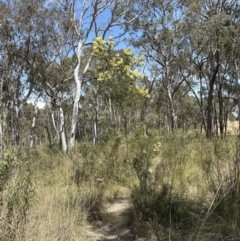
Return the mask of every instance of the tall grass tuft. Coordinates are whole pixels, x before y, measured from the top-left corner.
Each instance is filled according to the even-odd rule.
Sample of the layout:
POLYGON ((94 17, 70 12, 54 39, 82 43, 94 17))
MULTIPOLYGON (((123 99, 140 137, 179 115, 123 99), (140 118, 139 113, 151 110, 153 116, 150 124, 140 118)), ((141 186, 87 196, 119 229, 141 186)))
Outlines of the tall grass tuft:
MULTIPOLYGON (((103 193, 104 191, 104 183, 98 183, 97 179, 102 173, 100 165, 93 165, 89 158, 88 160, 80 154, 78 149, 74 150, 68 157, 55 149, 52 153, 49 149, 37 149, 29 152, 16 152, 11 151, 2 161, 1 171, 5 170, 2 176, 1 185, 1 199, 0 240, 8 241, 17 240, 21 241, 54 240, 87 240, 88 230, 88 223, 100 217, 103 193), (78 175, 77 167, 82 171, 78 175), (2 168, 3 167, 6 163, 6 167, 2 168)), ((94 149, 88 154, 94 156, 94 149)))
POLYGON ((28 221, 28 216, 30 211, 31 205, 31 201, 35 194, 35 193, 32 181, 32 176, 33 172, 31 163, 25 154, 16 149, 8 149, 5 153, 1 160, 1 191, 0 222, 0 240, 23 240, 25 237, 25 226, 28 221))

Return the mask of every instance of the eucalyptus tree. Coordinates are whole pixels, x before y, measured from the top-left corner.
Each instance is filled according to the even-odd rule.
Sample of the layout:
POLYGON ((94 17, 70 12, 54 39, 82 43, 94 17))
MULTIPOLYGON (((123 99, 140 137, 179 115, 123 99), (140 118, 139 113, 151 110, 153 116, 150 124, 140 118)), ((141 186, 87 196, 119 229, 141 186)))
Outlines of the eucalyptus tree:
MULTIPOLYGON (((13 137, 13 143, 18 146, 20 139, 20 133, 19 120, 21 116, 21 112, 24 105, 32 95, 39 96, 39 93, 44 89, 43 85, 39 88, 42 77, 49 66, 59 55, 62 51, 63 41, 63 37, 58 34, 59 27, 56 21, 56 14, 47 6, 47 2, 44 0, 39 1, 35 0, 26 1, 22 0, 12 0, 10 1, 1 1, 2 10, 1 13, 1 21, 0 25, 1 31, 0 35, 1 51, 1 81, 6 88, 5 92, 8 97, 5 101, 9 102, 9 114, 11 117, 9 122, 11 125, 13 137)), ((45 83, 47 86, 47 79, 45 83)))
MULTIPOLYGON (((52 122, 52 126, 56 133, 57 139, 61 149, 65 154, 67 151, 67 143, 66 130, 70 128, 65 121, 65 115, 68 111, 69 107, 72 103, 72 89, 71 80, 73 80, 72 71, 74 67, 72 64, 72 58, 66 57, 59 54, 56 62, 56 60, 52 62, 46 67, 44 67, 43 71, 39 75, 37 79, 38 83, 36 86, 37 90, 42 90, 41 97, 46 100, 46 103, 50 112, 52 122), (65 106, 67 102, 67 107, 65 106)), ((49 125, 45 125, 46 128, 49 125)))
MULTIPOLYGON (((237 105, 239 113, 240 113, 240 85, 239 81, 240 61, 240 57, 239 59, 240 53, 239 45, 240 43, 240 4, 237 2, 234 7, 230 9, 232 18, 228 20, 228 24, 230 24, 232 31, 231 30, 231 35, 229 37, 231 41, 231 45, 228 44, 226 50, 231 50, 230 53, 230 58, 234 67, 234 73, 235 85, 236 97, 237 105)), ((239 131, 240 129, 240 118, 238 115, 239 127, 239 131)))
POLYGON ((6 16, 8 11, 7 6, 4 2, 0 2, 0 30, 1 34, 0 49, 0 95, 0 138, 1 152, 2 150, 4 145, 4 141, 6 126, 7 103, 8 102, 6 97, 8 97, 7 92, 5 92, 3 87, 4 83, 6 85, 4 82, 4 77, 6 69, 6 62, 7 50, 4 46, 4 41, 3 43, 2 38, 5 37, 3 31, 5 27, 5 22, 6 16))
POLYGON ((219 108, 215 115, 219 115, 218 122, 219 120, 221 135, 223 132, 224 121, 223 114, 223 95, 224 91, 223 86, 223 82, 231 79, 232 60, 231 62, 234 40, 238 29, 236 22, 239 21, 239 6, 238 1, 234 0, 228 1, 218 0, 207 1, 204 0, 200 1, 181 1, 187 9, 187 12, 185 20, 186 22, 185 26, 188 32, 186 36, 186 41, 191 47, 192 51, 189 59, 197 71, 198 75, 197 77, 200 81, 200 94, 202 94, 203 89, 207 88, 207 100, 206 133, 207 137, 211 137, 213 131, 214 111, 214 101, 216 101, 216 97, 218 94, 218 104, 219 108))
POLYGON ((181 21, 184 11, 178 1, 169 1, 165 0, 157 1, 153 0, 149 2, 148 7, 142 15, 141 15, 136 23, 130 26, 126 26, 127 29, 131 28, 131 43, 142 51, 148 60, 149 72, 153 74, 154 78, 158 76, 157 80, 162 84, 164 90, 163 94, 167 97, 172 129, 177 127, 177 113, 176 106, 174 102, 174 96, 180 86, 189 74, 183 65, 185 61, 184 49, 182 45, 182 25, 181 21))
MULTIPOLYGON (((62 22, 58 21, 60 16, 48 5, 48 1, 42 0, 41 1, 33 0, 28 1, 22 0, 18 1, 12 0, 5 2, 4 20, 1 26, 2 30, 0 35, 3 48, 6 54, 4 61, 5 65, 3 77, 7 83, 11 109, 11 121, 13 128, 13 137, 15 145, 19 145, 19 119, 23 105, 27 101, 30 96, 38 96, 49 94, 49 97, 53 103, 59 96, 59 92, 63 92, 61 88, 64 89, 63 78, 70 79, 66 70, 62 64, 62 55, 68 56, 69 50, 67 43, 67 32, 61 32, 62 22), (57 76, 56 70, 60 64, 62 67, 57 76)), ((65 131, 58 131, 61 133, 62 146, 66 153, 66 145, 65 131)), ((62 107, 59 104, 58 109, 61 114, 62 107)), ((64 119, 63 114, 61 119, 64 127, 64 119)))
POLYGON ((22 5, 21 1, 1 1, 2 11, 0 40, 1 44, 1 82, 5 87, 5 100, 8 104, 9 116, 11 116, 8 123, 12 133, 12 142, 14 145, 18 145, 20 140, 20 135, 19 118, 20 118, 23 105, 31 95, 33 88, 33 81, 30 68, 29 69, 28 61, 31 57, 31 37, 32 31, 29 23, 31 16, 33 13, 27 4, 22 5))

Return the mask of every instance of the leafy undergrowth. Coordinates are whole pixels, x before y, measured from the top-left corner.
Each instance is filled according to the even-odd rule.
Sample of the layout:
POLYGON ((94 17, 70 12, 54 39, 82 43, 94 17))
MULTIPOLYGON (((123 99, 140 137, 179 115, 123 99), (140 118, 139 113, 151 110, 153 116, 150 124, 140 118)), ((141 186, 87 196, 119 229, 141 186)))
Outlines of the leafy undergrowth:
POLYGON ((240 236, 240 189, 239 185, 240 167, 239 138, 231 136, 207 140, 200 135, 164 134, 160 135, 156 132, 150 130, 149 135, 144 135, 139 131, 126 138, 124 135, 118 134, 106 139, 98 146, 93 146, 87 142, 82 142, 67 155, 63 155, 59 150, 44 148, 27 151, 11 149, 5 152, 0 161, 1 182, 0 197, 0 240, 6 241, 53 240, 101 240, 98 235, 89 237, 89 230, 94 227, 108 235, 112 235, 112 240, 119 238, 119 234, 127 230, 127 236, 137 240, 143 238, 147 240, 238 240, 240 236), (110 211, 118 206, 120 211, 115 213, 110 211), (121 209, 121 205, 127 206, 132 208, 121 209), (119 225, 118 219, 123 221, 124 225, 119 225))

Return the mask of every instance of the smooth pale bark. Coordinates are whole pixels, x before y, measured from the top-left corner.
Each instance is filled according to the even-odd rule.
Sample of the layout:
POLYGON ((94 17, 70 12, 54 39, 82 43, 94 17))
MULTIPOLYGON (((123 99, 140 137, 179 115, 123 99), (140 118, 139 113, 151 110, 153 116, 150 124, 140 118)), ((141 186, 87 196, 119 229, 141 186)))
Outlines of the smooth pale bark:
POLYGON ((54 112, 51 107, 50 103, 48 104, 49 108, 52 121, 53 127, 56 133, 58 142, 60 141, 60 138, 58 128, 57 129, 56 124, 54 116, 54 112))
POLYGON ((69 140, 69 145, 68 145, 70 149, 75 145, 76 131, 78 116, 78 110, 79 102, 81 94, 81 90, 82 84, 80 79, 79 78, 79 72, 81 61, 80 63, 80 58, 83 44, 82 41, 79 41, 78 46, 78 55, 77 53, 78 62, 74 70, 74 74, 75 88, 75 93, 73 107, 71 124, 71 128, 69 140))
MULTIPOLYGON (((81 40, 79 40, 78 45, 78 49, 77 56, 78 62, 74 70, 75 91, 75 93, 73 107, 71 124, 71 128, 68 146, 70 150, 73 146, 74 147, 76 139, 76 132, 78 119, 79 107, 79 101, 81 96, 82 84, 82 80, 79 73, 80 71, 81 61, 81 57, 83 45, 83 41, 81 40)), ((92 56, 91 55, 87 63, 83 72, 82 73, 83 76, 87 71, 89 69, 92 58, 92 56)))
POLYGON ((62 153, 67 153, 67 145, 65 131, 65 126, 64 113, 62 107, 59 107, 59 114, 60 120, 59 129, 59 133, 61 140, 60 145, 61 143, 61 150, 64 152, 62 153))
POLYGON ((113 119, 112 107, 112 103, 110 95, 108 100, 109 106, 109 110, 111 123, 112 125, 113 119))
POLYGON ((35 135, 34 131, 35 131, 36 124, 37 110, 37 106, 35 102, 35 109, 34 116, 32 122, 31 130, 30 135, 30 148, 33 148, 35 145, 35 138, 34 134, 35 135))
POLYGON ((98 122, 97 115, 94 122, 94 132, 93 145, 97 145, 98 143, 98 122))
POLYGON ((51 117, 54 129, 56 131, 58 143, 60 140, 60 138, 58 130, 56 126, 54 115, 54 113, 51 109, 50 111, 51 113, 51 117))
MULTIPOLYGON (((97 95, 96 97, 95 106, 94 110, 95 109, 94 127, 94 131, 93 144, 96 145, 98 144, 99 140, 98 132, 99 128, 98 123, 99 125, 98 115, 99 117, 99 103, 97 95)), ((97 92, 95 89, 95 95, 97 94, 96 91, 97 92)))
MULTIPOLYGON (((19 119, 20 117, 20 107, 16 105, 14 108, 15 110, 15 117, 13 117, 13 124, 14 128, 13 137, 13 142, 15 146, 18 146, 19 145, 20 135, 19 119)), ((13 114, 14 116, 14 113, 13 114)))
POLYGON ((166 115, 165 117, 165 128, 169 133, 169 128, 170 130, 168 123, 168 119, 166 115))
POLYGON ((70 150, 75 144, 76 136, 77 123, 78 119, 78 108, 79 102, 81 95, 82 84, 80 79, 79 78, 79 71, 81 63, 81 55, 83 44, 82 40, 81 39, 78 43, 78 51, 77 56, 78 62, 74 70, 74 74, 75 88, 76 88, 75 93, 73 105, 72 118, 71 129, 68 146, 69 146, 70 150))
MULTIPOLYGON (((170 65, 169 67, 170 62, 173 62, 171 61, 166 61, 165 66, 165 76, 167 80, 168 85, 167 86, 167 94, 169 102, 171 115, 171 126, 172 130, 176 128, 177 128, 177 117, 176 112, 174 107, 173 98, 173 94, 171 90, 172 86, 171 84, 171 80, 169 78, 169 71, 170 65)), ((181 85, 179 84, 177 88, 181 85)), ((175 89, 174 91, 176 91, 175 89)))
POLYGON ((168 84, 167 89, 169 102, 170 106, 171 116, 171 128, 174 129, 177 127, 177 115, 176 115, 174 107, 173 102, 171 91, 171 86, 169 85, 168 84))

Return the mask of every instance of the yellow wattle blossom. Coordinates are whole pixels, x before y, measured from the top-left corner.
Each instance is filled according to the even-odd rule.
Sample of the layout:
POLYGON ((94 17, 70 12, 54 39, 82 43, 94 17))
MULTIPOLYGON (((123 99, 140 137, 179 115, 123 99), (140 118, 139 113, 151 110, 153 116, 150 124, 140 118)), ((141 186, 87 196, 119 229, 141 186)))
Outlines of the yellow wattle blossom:
POLYGON ((93 56, 99 58, 97 59, 102 59, 107 57, 108 56, 108 52, 112 50, 114 45, 114 41, 113 37, 110 37, 108 42, 106 43, 102 37, 100 36, 96 38, 94 42, 93 40, 93 53, 92 51, 93 56))
POLYGON ((115 42, 114 43, 114 38, 111 36, 110 36, 108 44, 111 50, 112 49, 113 49, 115 42))
POLYGON ((147 89, 137 86, 137 80, 140 81, 144 79, 144 74, 140 73, 136 67, 143 65, 143 61, 144 59, 143 55, 136 57, 134 56, 133 52, 129 47, 121 52, 113 52, 114 45, 114 41, 113 37, 110 37, 108 42, 105 42, 102 37, 97 37, 93 44, 93 56, 98 60, 102 60, 97 62, 99 64, 96 68, 98 72, 98 81, 104 83, 105 83, 105 88, 109 88, 109 91, 113 92, 116 98, 124 98, 125 96, 149 98, 150 96, 147 89))
POLYGON ((129 48, 128 48, 124 50, 124 54, 128 56, 132 56, 133 54, 131 49, 129 48))
POLYGON ((142 81, 144 79, 145 75, 143 74, 139 74, 139 77, 142 81))
POLYGON ((149 98, 150 98, 150 94, 148 93, 148 89, 143 89, 142 87, 138 86, 136 86, 136 90, 138 94, 144 97, 149 98))
POLYGON ((155 152, 159 152, 161 149, 161 142, 156 142, 158 143, 154 144, 154 148, 153 151, 155 152))
POLYGON ((112 77, 110 73, 106 71, 105 72, 99 73, 98 80, 99 81, 101 82, 106 81, 110 81, 112 77))
POLYGON ((123 58, 119 57, 121 56, 115 56, 117 57, 113 57, 111 61, 110 59, 110 64, 111 68, 116 69, 123 68, 124 64, 124 62, 123 58))

